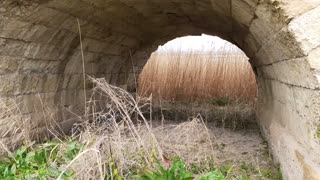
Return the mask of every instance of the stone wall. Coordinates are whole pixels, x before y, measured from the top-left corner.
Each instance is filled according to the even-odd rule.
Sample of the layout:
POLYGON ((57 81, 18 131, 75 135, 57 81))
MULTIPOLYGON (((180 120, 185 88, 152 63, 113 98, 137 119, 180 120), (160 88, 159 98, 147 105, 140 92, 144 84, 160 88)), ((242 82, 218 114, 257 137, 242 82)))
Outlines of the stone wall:
MULTIPOLYGON (((1 102, 0 121, 0 131, 1 139, 7 142, 13 141, 13 136, 27 132, 21 130, 27 125, 30 132, 41 131, 49 124, 59 124, 64 130, 68 130, 77 117, 73 114, 84 112, 84 94, 83 63, 87 75, 95 77, 104 77, 111 83, 134 90, 134 80, 156 47, 176 37, 188 35, 199 35, 203 33, 219 36, 239 46, 250 58, 250 62, 257 73, 257 81, 259 88, 259 93, 257 113, 262 132, 268 140, 275 162, 279 162, 285 179, 320 179, 320 100, 319 91, 320 69, 320 0, 121 0, 0 0, 0 98, 1 102), (82 59, 77 19, 79 19, 82 33, 84 63, 82 59), (18 118, 5 112, 9 110, 20 113, 18 118)), ((90 91, 90 83, 86 83, 86 92, 90 91)))

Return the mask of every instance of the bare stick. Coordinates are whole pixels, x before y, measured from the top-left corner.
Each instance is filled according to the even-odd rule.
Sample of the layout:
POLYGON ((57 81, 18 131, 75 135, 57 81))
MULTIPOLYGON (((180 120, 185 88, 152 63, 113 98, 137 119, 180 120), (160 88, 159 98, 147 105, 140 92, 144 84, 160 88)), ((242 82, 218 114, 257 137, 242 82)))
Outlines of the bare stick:
POLYGON ((135 86, 137 87, 135 87, 137 91, 138 86, 137 81, 136 72, 134 67, 134 63, 133 63, 131 51, 128 53, 130 53, 130 57, 132 65, 132 69, 134 74, 135 86))
POLYGON ((84 85, 83 83, 84 88, 83 86, 84 90, 84 94, 85 108, 84 107, 85 111, 85 115, 87 114, 86 109, 87 106, 86 105, 87 102, 86 97, 86 81, 85 66, 84 55, 83 51, 82 36, 80 22, 78 18, 77 19, 79 33, 80 43, 81 52, 82 62, 83 77, 84 85))

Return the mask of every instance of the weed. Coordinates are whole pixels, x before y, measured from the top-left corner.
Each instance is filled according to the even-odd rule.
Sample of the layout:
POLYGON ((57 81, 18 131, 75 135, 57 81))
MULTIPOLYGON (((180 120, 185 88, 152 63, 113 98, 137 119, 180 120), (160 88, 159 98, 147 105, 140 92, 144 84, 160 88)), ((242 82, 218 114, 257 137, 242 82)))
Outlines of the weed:
POLYGON ((320 123, 317 127, 316 132, 316 137, 319 138, 320 138, 320 123))
POLYGON ((226 164, 220 164, 218 168, 219 172, 220 172, 225 176, 227 176, 232 170, 232 165, 226 164))
POLYGON ((272 176, 272 172, 269 170, 271 169, 265 168, 260 170, 263 176, 266 177, 270 178, 272 176))
POLYGON ((269 167, 263 168, 261 170, 262 176, 270 179, 277 180, 282 180, 282 176, 279 165, 278 164, 277 171, 273 172, 269 167))
MULTIPOLYGON (((22 146, 14 151, 13 153, 6 153, 1 156, 0 165, 0 179, 45 179, 49 177, 52 178, 56 178, 63 172, 59 168, 59 166, 68 163, 67 159, 74 159, 75 155, 79 153, 80 149, 74 142, 67 144, 68 148, 63 150, 63 153, 59 152, 61 149, 59 148, 60 144, 53 142, 47 142, 42 145, 38 145, 34 147, 30 147, 22 146)), ((71 172, 66 172, 61 176, 64 178, 72 177, 73 173, 71 172)))
POLYGON ((173 161, 173 165, 167 169, 160 165, 158 165, 157 169, 154 171, 147 171, 143 174, 139 176, 136 177, 137 180, 156 180, 154 179, 161 180, 191 180, 195 178, 193 177, 192 177, 190 172, 188 172, 185 168, 185 162, 180 159, 176 159, 174 160, 173 161))
POLYGON ((83 147, 83 145, 81 145, 78 143, 74 141, 72 141, 67 144, 67 148, 65 152, 64 153, 65 157, 70 158, 68 159, 73 159, 80 151, 83 147))
POLYGON ((280 164, 278 164, 277 167, 277 171, 274 176, 273 176, 275 180, 282 180, 282 175, 280 167, 280 164))
POLYGON ((253 165, 252 163, 242 162, 240 166, 240 168, 246 172, 246 173, 250 173, 257 174, 260 172, 258 171, 257 170, 253 165))
POLYGON ((208 173, 201 176, 200 176, 199 180, 224 180, 225 178, 221 172, 212 171, 208 173))
POLYGON ((190 163, 190 169, 193 174, 199 174, 203 171, 202 166, 201 168, 198 164, 194 163, 190 163))
POLYGON ((226 106, 230 104, 231 102, 231 100, 227 97, 213 97, 211 98, 210 98, 209 102, 211 103, 209 104, 220 106, 226 106))
POLYGON ((243 162, 242 162, 240 166, 240 168, 246 171, 248 171, 250 167, 249 166, 247 163, 243 162))
POLYGON ((250 180, 250 177, 246 174, 242 175, 237 176, 237 180, 250 180))

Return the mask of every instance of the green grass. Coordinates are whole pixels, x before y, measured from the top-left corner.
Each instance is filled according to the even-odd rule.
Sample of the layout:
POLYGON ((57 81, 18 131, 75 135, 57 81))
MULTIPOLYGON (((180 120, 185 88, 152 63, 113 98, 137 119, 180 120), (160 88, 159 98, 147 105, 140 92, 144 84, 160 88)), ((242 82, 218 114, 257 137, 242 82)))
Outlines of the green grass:
POLYGON ((210 98, 209 103, 213 104, 211 105, 220 106, 226 106, 230 104, 231 102, 229 98, 224 96, 220 97, 214 97, 210 98))
MULTIPOLYGON (((158 165, 156 169, 152 171, 149 170, 144 173, 141 175, 137 175, 134 179, 141 180, 191 180, 195 179, 191 172, 186 169, 186 165, 182 159, 176 158, 173 162, 172 166, 171 166, 167 168, 162 167, 164 166, 158 165)), ((200 175, 198 179, 201 180, 223 180, 226 178, 225 177, 221 172, 212 170, 213 171, 200 175)))
POLYGON ((172 166, 166 168, 158 164, 157 168, 154 170, 148 170, 139 175, 136 176, 135 179, 140 180, 190 180, 195 178, 191 175, 191 172, 187 171, 185 167, 185 163, 180 159, 174 159, 173 162, 172 166))
POLYGON ((60 169, 61 166, 66 164, 66 163, 74 158, 81 150, 82 146, 75 142, 71 141, 66 144, 65 148, 61 148, 61 144, 56 142, 50 142, 39 145, 32 147, 21 146, 12 153, 5 153, 0 156, 0 179, 37 179, 58 178, 60 174, 62 174, 62 178, 67 179, 68 177, 72 177, 73 173, 68 171, 63 173, 60 169))
POLYGON ((195 164, 190 164, 192 170, 189 170, 183 160, 176 158, 170 167, 166 168, 158 164, 157 168, 152 170, 148 170, 137 175, 132 179, 143 180, 190 180, 194 179, 203 180, 240 180, 263 179, 282 180, 280 170, 279 168, 277 172, 274 172, 270 169, 266 168, 261 170, 261 175, 256 168, 254 168, 252 164, 243 163, 238 167, 228 164, 211 165, 208 170, 195 164), (236 173, 240 175, 234 175, 234 171, 238 171, 238 172, 236 173), (240 169, 241 173, 239 174, 240 169))
MULTIPOLYGON (((260 170, 260 174, 252 164, 245 163, 235 166, 235 164, 229 163, 216 164, 213 162, 186 164, 183 160, 178 157, 170 159, 165 165, 161 165, 160 161, 154 158, 154 166, 146 165, 142 163, 140 167, 142 168, 131 169, 129 175, 126 177, 122 177, 118 171, 117 164, 111 159, 104 164, 110 172, 105 174, 104 179, 110 179, 121 180, 125 179, 146 180, 190 180, 194 179, 205 180, 234 180, 264 179, 266 178, 270 179, 281 180, 281 174, 279 168, 277 173, 267 168, 260 170)), ((67 165, 84 150, 84 145, 83 145, 76 141, 67 140, 66 142, 52 141, 41 144, 33 145, 32 147, 22 146, 14 151, 13 153, 8 152, 0 155, 0 179, 40 179, 57 179, 59 176, 63 179, 75 179, 75 174, 78 172, 73 172, 72 170, 64 171, 67 165)))

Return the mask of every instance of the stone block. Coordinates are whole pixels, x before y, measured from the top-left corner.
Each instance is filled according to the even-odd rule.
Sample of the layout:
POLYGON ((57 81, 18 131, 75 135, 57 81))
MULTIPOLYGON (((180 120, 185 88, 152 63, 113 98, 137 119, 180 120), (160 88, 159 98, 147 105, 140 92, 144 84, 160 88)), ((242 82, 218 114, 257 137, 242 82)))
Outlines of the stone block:
POLYGON ((8 56, 0 56, 0 73, 1 75, 5 74, 9 74, 15 72, 18 68, 18 64, 19 58, 12 57, 8 56))
POLYGON ((50 61, 40 60, 36 60, 21 58, 23 60, 19 61, 19 71, 23 73, 41 73, 56 74, 61 73, 60 67, 61 65, 61 61, 50 61))
POLYGON ((258 67, 259 72, 261 72, 261 76, 265 77, 266 78, 277 80, 290 85, 294 86, 298 86, 312 89, 316 89, 319 88, 319 84, 312 71, 310 67, 306 58, 297 58, 299 59, 295 59, 283 61, 264 66, 258 67))
POLYGON ((234 20, 238 23, 243 25, 247 27, 249 27, 254 17, 254 10, 251 6, 240 0, 232 0, 232 16, 234 20))
POLYGON ((296 18, 291 21, 288 27, 291 33, 294 34, 294 38, 295 38, 297 42, 299 42, 302 49, 304 50, 305 54, 307 54, 313 49, 320 46, 320 20, 319 22, 320 16, 320 6, 316 8, 315 8, 296 18))

